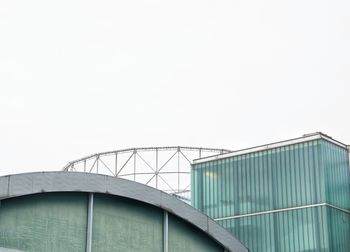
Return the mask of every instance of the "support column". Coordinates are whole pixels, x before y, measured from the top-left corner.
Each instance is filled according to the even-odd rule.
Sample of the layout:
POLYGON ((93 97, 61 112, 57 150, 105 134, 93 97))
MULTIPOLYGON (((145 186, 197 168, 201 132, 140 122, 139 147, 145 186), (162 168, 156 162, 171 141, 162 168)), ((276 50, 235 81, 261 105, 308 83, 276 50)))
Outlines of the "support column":
POLYGON ((168 212, 166 211, 164 211, 163 224, 163 252, 168 252, 168 212))
POLYGON ((91 252, 92 248, 92 231, 93 213, 93 207, 94 195, 93 193, 89 193, 88 203, 88 207, 87 224, 87 228, 86 245, 86 252, 91 252))

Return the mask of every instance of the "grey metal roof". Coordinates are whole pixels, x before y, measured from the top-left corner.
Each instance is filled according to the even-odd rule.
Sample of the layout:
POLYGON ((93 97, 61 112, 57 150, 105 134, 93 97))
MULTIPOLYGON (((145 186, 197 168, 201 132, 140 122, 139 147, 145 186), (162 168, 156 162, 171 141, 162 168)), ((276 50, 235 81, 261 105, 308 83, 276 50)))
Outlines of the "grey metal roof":
POLYGON ((0 200, 10 198, 39 193, 54 192, 82 192, 101 193, 119 196, 136 200, 159 207, 185 220, 205 232, 225 248, 226 250, 234 252, 249 252, 246 248, 226 230, 209 217, 192 207, 170 195, 158 190, 142 184, 127 180, 109 176, 85 173, 48 172, 39 172, 35 173, 28 173, 4 176, 0 178, 0 200))

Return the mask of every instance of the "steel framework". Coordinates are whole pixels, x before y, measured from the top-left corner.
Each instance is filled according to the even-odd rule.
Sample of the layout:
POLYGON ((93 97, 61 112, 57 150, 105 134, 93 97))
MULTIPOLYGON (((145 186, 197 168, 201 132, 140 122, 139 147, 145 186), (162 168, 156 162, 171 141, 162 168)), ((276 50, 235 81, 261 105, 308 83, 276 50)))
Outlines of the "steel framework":
POLYGON ((197 158, 207 157, 213 155, 227 153, 231 151, 222 149, 194 147, 169 146, 167 147, 155 147, 133 148, 124 149, 106 152, 98 153, 79 159, 69 162, 63 169, 63 171, 72 172, 76 171, 93 173, 109 175, 127 179, 148 185, 160 190, 164 191, 177 197, 186 202, 190 201, 190 169, 192 161, 197 158))

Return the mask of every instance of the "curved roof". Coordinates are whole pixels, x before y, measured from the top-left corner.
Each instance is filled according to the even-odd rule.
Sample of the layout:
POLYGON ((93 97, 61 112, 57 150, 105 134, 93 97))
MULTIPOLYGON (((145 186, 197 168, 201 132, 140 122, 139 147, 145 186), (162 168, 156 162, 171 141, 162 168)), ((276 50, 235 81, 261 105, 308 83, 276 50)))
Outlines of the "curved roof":
POLYGON ((38 172, 36 173, 28 173, 4 176, 0 178, 0 200, 10 198, 39 193, 54 192, 79 192, 102 193, 133 199, 161 208, 185 220, 206 233, 229 251, 236 252, 249 252, 246 248, 226 230, 209 217, 203 214, 194 208, 179 200, 163 192, 145 185, 131 181, 110 176, 87 173, 46 172, 38 172))

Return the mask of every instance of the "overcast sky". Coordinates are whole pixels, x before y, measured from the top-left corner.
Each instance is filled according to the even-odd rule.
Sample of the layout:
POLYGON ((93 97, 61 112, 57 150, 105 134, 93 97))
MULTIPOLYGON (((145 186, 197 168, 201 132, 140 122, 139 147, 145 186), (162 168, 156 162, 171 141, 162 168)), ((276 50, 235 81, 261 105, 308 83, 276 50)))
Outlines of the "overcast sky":
POLYGON ((125 1, 91 0, 31 1, 1 0, 0 6, 0 174, 45 170, 60 170, 68 161, 93 153, 130 147, 177 145, 212 147, 238 149, 300 136, 305 133, 320 131, 350 145, 349 104, 350 72, 350 0, 291 0, 287 1, 275 0, 199 0, 131 0, 125 1))

